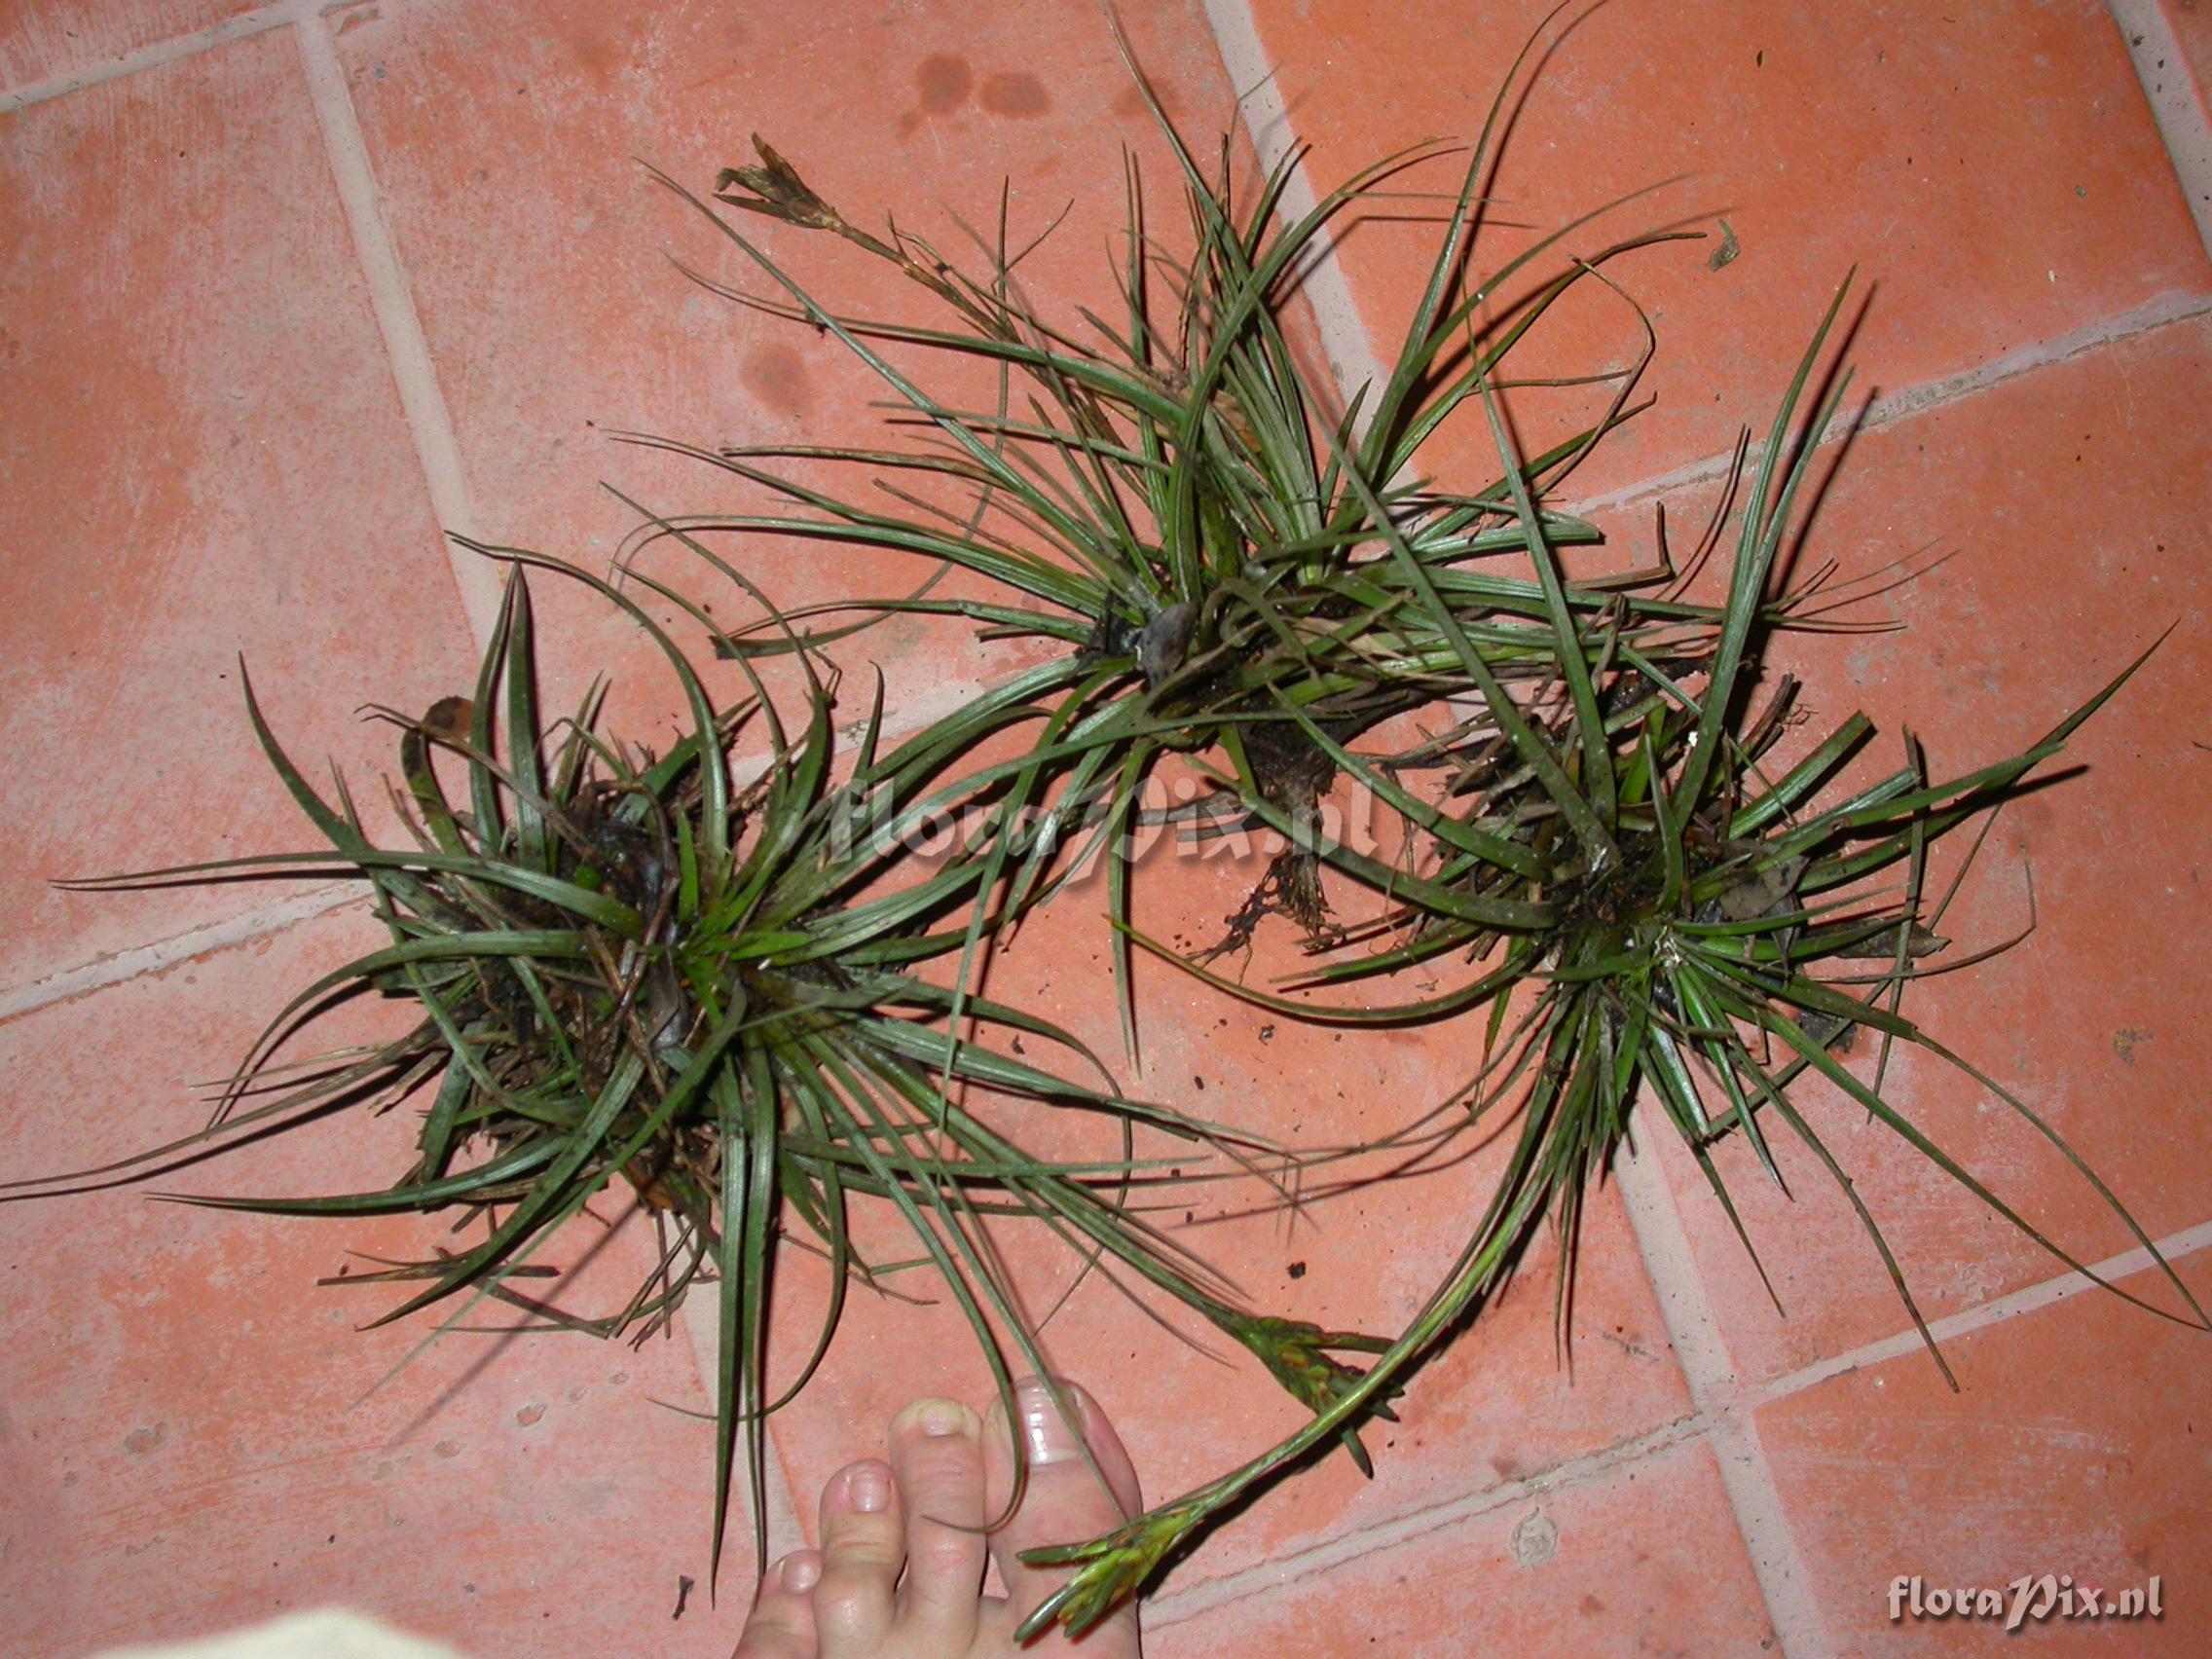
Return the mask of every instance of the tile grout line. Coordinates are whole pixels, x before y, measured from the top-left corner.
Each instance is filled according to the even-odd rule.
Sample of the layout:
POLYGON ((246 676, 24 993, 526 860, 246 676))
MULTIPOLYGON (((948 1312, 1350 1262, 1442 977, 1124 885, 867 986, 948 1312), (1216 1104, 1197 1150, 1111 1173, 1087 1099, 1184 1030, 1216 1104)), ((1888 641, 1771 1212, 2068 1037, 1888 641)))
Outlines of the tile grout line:
MULTIPOLYGON (((2014 349, 1967 371, 1913 385, 1869 400, 1860 417, 1840 413, 1821 441, 1824 448, 1850 434, 1877 429, 1901 420, 1957 403, 1979 392, 2102 348, 2118 345, 2212 313, 2212 294, 2166 293, 2124 312, 2045 340, 2014 349)), ((1629 506, 1679 489, 1723 477, 1732 462, 1732 453, 1712 455, 1650 477, 1571 503, 1562 510, 1580 515, 1629 506)), ((1755 464, 1766 445, 1755 441, 1747 451, 1745 466, 1755 464)))
POLYGON ((1226 1604, 1331 1570, 1369 1553, 1403 1544, 1466 1520, 1602 1480, 1619 1470, 1710 1437, 1716 1425, 1705 1415, 1693 1413, 1621 1443, 1562 1462, 1538 1473, 1490 1487, 1322 1541, 1145 1602, 1146 1628, 1164 1628, 1193 1619, 1226 1604))
MULTIPOLYGON (((1774 1632, 1786 1655, 1805 1659, 1829 1651, 1823 1623, 1779 1492, 1751 1419, 1718 1408, 1733 1405, 1734 1377, 1709 1300, 1662 1175, 1649 1161, 1624 1158, 1614 1164, 1645 1272, 1656 1294, 1700 1420, 1704 1421, 1774 1632)), ((1296 152, 1296 135, 1248 0, 1204 0, 1205 13, 1234 87, 1248 88, 1242 101, 1247 128, 1264 166, 1283 166, 1296 152)), ((1322 251, 1308 278, 1308 292, 1341 393, 1349 400, 1363 382, 1380 387, 1385 380, 1333 244, 1322 251)), ((1283 203, 1294 214, 1307 210, 1316 198, 1303 161, 1293 166, 1283 203)), ((1339 1541, 1346 1558, 1390 1542, 1377 1529, 1339 1541)))
POLYGON ((248 944, 335 910, 362 895, 359 889, 348 882, 318 888, 295 898, 191 928, 148 944, 122 950, 0 990, 0 1022, 139 977, 158 974, 204 955, 248 944))
POLYGON ((2191 213, 2208 251, 2212 253, 2212 131, 2195 94, 2191 66, 2158 0, 2107 0, 2108 8, 2121 35, 2191 213))
MULTIPOLYGON (((1744 1389, 1739 1404, 1746 1410, 1761 1407, 1864 1367, 1923 1350, 1925 1346, 1917 1330, 1908 1329, 1744 1389)), ((2069 1272, 1930 1322, 1931 1333, 1938 1343, 2010 1320, 2102 1287, 2079 1272, 2069 1272)), ((2212 1220, 2155 1239, 2158 1254, 2172 1267, 2212 1247, 2212 1220)), ((2091 1272, 2111 1284, 2155 1267, 2151 1252, 2139 1246, 2091 1265, 2091 1272)))
POLYGON ((289 0, 249 11, 203 28, 129 51, 100 64, 56 75, 0 92, 0 115, 9 114, 188 57, 230 42, 247 38, 290 23, 294 14, 289 0))
MULTIPOLYGON (((398 246, 383 211, 383 199, 320 0, 292 0, 307 82, 409 427, 441 530, 475 535, 477 525, 464 463, 398 246)), ((488 648, 497 627, 505 579, 498 566, 446 541, 445 554, 478 649, 488 648)), ((779 1447, 764 1470, 768 1514, 758 1518, 777 1556, 801 1543, 789 1475, 779 1447)), ((720 1328, 718 1301, 694 1297, 685 1299, 683 1319, 699 1380, 710 1396, 716 1392, 720 1328)))
POLYGON ((1781 1492, 1751 1415, 1742 1409, 1735 1370, 1673 1195, 1654 1155, 1624 1147, 1611 1165, 1638 1247, 1694 1407, 1712 1425, 1712 1444, 1727 1496, 1781 1650, 1791 1659, 1812 1659, 1833 1651, 1781 1492))
MULTIPOLYGON (((1201 0, 1203 11, 1263 170, 1284 166, 1300 146, 1249 0, 1201 0)), ((1314 256, 1302 261, 1305 273, 1300 288, 1313 313, 1324 350, 1341 393, 1347 398, 1364 383, 1381 388, 1388 380, 1356 305, 1330 228, 1324 225, 1316 236, 1314 256)), ((1318 202, 1304 159, 1291 169, 1280 199, 1281 217, 1288 223, 1311 213, 1318 202)))
MULTIPOLYGON (((309 93, 323 138, 335 185, 351 231, 358 264, 441 533, 476 534, 477 523, 462 458, 396 242, 383 212, 383 200, 332 36, 317 0, 289 0, 309 93)), ((443 552, 479 649, 491 643, 504 580, 498 566, 444 541, 443 552)))
MULTIPOLYGON (((1730 1424, 1764 1407, 1857 1370, 1921 1351, 1923 1345, 1917 1330, 1907 1329, 1761 1383, 1722 1390, 1705 1407, 1632 1439, 1475 1493, 1402 1514, 1260 1564, 1167 1594, 1147 1604, 1152 1622, 1165 1627, 1272 1587, 1298 1574, 1327 1570, 1373 1550, 1393 1547, 1466 1519, 1506 1507, 1518 1499, 1590 1484, 1695 1441, 1713 1441, 1721 1457, 1730 1424)), ((2071 1272, 1930 1322, 1933 1335, 1943 1342, 2027 1315, 2100 1287, 2080 1273, 2071 1272)), ((2155 1239, 2158 1253, 2175 1266, 2212 1247, 2212 1220, 2155 1239)), ((2089 1265, 2099 1277, 2115 1282, 2154 1267, 2150 1251, 2138 1247, 2089 1265)))

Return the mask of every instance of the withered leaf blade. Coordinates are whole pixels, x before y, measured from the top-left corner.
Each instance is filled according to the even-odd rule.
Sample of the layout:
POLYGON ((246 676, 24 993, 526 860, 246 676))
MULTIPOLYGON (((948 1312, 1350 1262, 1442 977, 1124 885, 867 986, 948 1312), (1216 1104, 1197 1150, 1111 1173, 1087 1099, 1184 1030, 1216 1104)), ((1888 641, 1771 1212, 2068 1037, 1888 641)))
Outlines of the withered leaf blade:
MULTIPOLYGON (((1842 959, 1893 960, 1897 955, 1900 923, 1885 929, 1859 942, 1836 949, 1835 955, 1842 959)), ((1910 926, 1906 943, 1908 957, 1914 960, 1948 948, 1949 939, 1939 936, 1916 920, 1910 926)))
POLYGON ((1785 912, 1793 907, 1796 887, 1808 862, 1804 857, 1792 857, 1753 875, 1723 892, 1716 902, 1721 917, 1729 922, 1747 922, 1785 912))

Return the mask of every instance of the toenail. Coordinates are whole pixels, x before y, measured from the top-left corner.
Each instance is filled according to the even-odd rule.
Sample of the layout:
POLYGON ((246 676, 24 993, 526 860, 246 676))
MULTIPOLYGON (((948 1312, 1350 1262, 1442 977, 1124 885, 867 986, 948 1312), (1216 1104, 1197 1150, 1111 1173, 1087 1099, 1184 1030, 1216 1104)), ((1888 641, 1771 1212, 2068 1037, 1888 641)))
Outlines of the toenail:
POLYGON ((847 1476, 847 1495, 853 1509, 860 1513, 879 1513, 887 1508, 891 1493, 891 1474, 883 1465, 870 1463, 855 1467, 847 1476))
POLYGON ((946 1436, 962 1432, 968 1426, 970 1415, 966 1408, 956 1402, 945 1400, 931 1400, 920 1403, 915 1410, 915 1420, 923 1434, 934 1437, 946 1436))
POLYGON ((1032 1464, 1050 1464, 1081 1456, 1082 1444, 1078 1430, 1069 1422, 1069 1415, 1079 1413, 1081 1394, 1073 1384, 1060 1383, 1060 1393, 1065 1397, 1066 1413, 1051 1387, 1040 1379, 1030 1378, 1015 1383, 1015 1401, 1022 1431, 1026 1457, 1032 1464))
POLYGON ((785 1558, 779 1568, 779 1580, 784 1590, 795 1593, 806 1593, 819 1581, 822 1573, 822 1565, 819 1557, 810 1551, 801 1551, 785 1558))

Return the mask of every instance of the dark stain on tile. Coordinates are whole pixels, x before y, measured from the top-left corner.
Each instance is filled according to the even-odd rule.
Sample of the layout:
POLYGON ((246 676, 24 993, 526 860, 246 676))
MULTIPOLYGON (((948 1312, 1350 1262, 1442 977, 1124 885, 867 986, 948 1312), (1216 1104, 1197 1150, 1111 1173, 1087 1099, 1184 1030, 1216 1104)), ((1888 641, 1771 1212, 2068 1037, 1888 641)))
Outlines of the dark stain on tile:
POLYGON ((744 382, 771 411, 800 420, 810 412, 811 396, 804 359, 795 348, 782 343, 759 347, 748 354, 742 374, 744 382))
POLYGON ((980 94, 982 106, 994 113, 1012 118, 1024 119, 1040 116, 1051 107, 1051 95, 1043 84, 1033 75, 1024 71, 1002 71, 990 75, 983 84, 980 94))
POLYGON ((921 61, 914 73, 922 110, 931 114, 946 114, 958 109, 968 98, 974 87, 974 72, 966 59, 952 54, 933 54, 921 61))
MULTIPOLYGON (((1111 106, 1116 115, 1125 118, 1149 117, 1150 112, 1141 89, 1132 83, 1116 95, 1111 106)), ((1172 117, 1177 114, 1179 101, 1171 90, 1155 82, 1153 86, 1153 93, 1162 111, 1172 117)))
POLYGON ((624 65, 626 55, 618 43, 604 39, 584 38, 575 43, 575 56, 596 89, 606 90, 624 65))

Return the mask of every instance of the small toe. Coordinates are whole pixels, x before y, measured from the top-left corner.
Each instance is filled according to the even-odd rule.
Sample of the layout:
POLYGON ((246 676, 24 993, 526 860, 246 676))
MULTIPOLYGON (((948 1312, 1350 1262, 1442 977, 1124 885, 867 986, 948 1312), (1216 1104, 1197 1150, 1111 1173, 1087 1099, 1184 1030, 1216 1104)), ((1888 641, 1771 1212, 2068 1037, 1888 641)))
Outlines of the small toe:
POLYGON ((772 1566, 762 1581, 732 1659, 817 1659, 819 1648, 811 1594, 821 1572, 821 1557, 814 1551, 798 1551, 772 1566))
MULTIPOLYGON (((1081 1387, 1062 1382, 1053 1386, 1032 1377, 1014 1385, 1015 1428, 1011 1432, 1003 1403, 992 1404, 984 1437, 988 1478, 988 1500, 994 1517, 1003 1510, 1014 1490, 1018 1469, 1014 1434, 1017 1431, 1026 1474, 1019 1506, 988 1541, 1010 1598, 1003 1610, 1010 1632, 1066 1579, 1065 1569, 1041 1569, 1022 1565, 1019 1555, 1025 1550, 1082 1542, 1111 1530, 1140 1511, 1141 1495, 1132 1463, 1103 1412, 1081 1387)), ((1121 1611, 1088 1637, 1079 1650, 1090 1659, 1116 1659, 1138 1652, 1136 1615, 1133 1606, 1121 1611)), ((1060 1650, 1063 1641, 1056 1631, 1040 1637, 1032 1651, 1042 1654, 1060 1650)))
POLYGON ((915 1402, 893 1419, 889 1452, 905 1522, 905 1579, 900 1593, 902 1624, 936 1648, 963 1651, 976 1635, 987 1544, 983 1534, 985 1479, 981 1419, 966 1406, 952 1400, 931 1399, 915 1402))
POLYGON ((879 1651, 892 1627, 896 1609, 896 1588, 904 1559, 903 1522, 892 1469, 879 1459, 866 1459, 840 1470, 824 1488, 820 1510, 821 1572, 811 1595, 822 1659, 863 1659, 879 1651))

